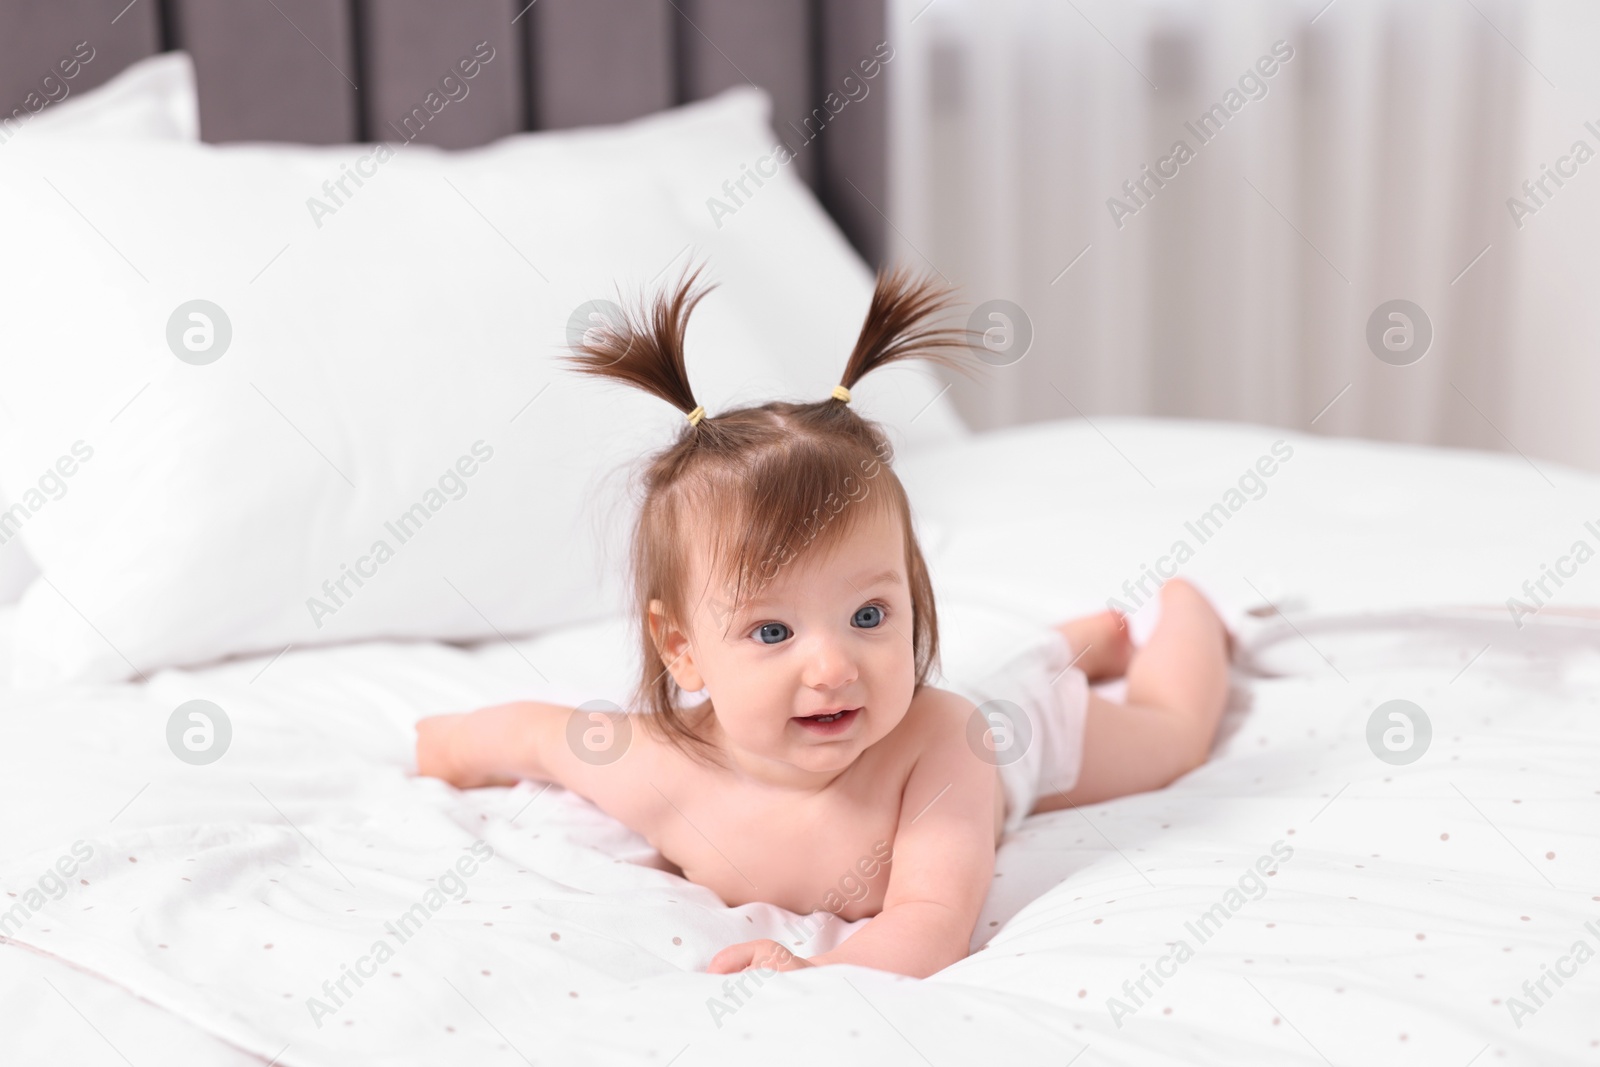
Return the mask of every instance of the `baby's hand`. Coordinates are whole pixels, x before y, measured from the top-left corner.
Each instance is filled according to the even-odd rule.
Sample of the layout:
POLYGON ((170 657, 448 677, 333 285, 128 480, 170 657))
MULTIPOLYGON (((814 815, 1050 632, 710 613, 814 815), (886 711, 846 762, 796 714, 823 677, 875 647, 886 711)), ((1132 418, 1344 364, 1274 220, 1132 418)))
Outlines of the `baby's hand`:
POLYGON ((718 974, 729 974, 753 968, 782 971, 790 971, 816 966, 811 961, 796 956, 784 946, 774 940, 762 939, 728 946, 715 955, 708 968, 707 973, 718 974))
POLYGON ((437 777, 461 789, 500 785, 515 786, 520 779, 485 775, 469 768, 461 758, 462 750, 467 744, 467 735, 473 726, 469 715, 449 714, 422 718, 417 723, 416 762, 419 776, 437 777))

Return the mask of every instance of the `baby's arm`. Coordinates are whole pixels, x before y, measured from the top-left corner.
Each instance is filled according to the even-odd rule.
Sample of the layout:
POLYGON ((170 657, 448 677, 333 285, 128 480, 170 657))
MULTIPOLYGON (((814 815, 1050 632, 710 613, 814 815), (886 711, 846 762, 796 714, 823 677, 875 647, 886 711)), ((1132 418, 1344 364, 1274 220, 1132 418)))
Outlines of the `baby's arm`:
POLYGON ((570 709, 526 700, 479 709, 470 713, 432 716, 418 720, 416 750, 418 775, 440 778, 462 789, 496 785, 514 785, 523 778, 549 779, 541 754, 541 742, 551 717, 564 716, 570 709))
POLYGON ((648 839, 659 822, 666 802, 651 782, 663 780, 663 772, 646 735, 633 729, 629 715, 620 712, 580 711, 561 705, 522 701, 480 709, 470 713, 426 717, 417 722, 417 774, 440 778, 460 788, 515 784, 525 778, 555 783, 582 796, 648 839))
POLYGON ((903 792, 901 814, 894 841, 889 882, 882 911, 835 949, 809 958, 811 965, 848 963, 925 978, 966 957, 980 911, 990 888, 995 866, 995 767, 975 754, 966 742, 967 725, 973 709, 971 702, 946 690, 928 692, 930 734, 903 792))

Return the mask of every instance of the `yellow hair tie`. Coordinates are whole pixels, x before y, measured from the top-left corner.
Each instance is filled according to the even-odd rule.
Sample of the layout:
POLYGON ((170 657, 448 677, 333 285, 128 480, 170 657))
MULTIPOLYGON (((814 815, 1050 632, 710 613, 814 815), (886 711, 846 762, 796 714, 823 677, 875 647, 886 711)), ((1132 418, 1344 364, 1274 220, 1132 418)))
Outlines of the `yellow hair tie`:
POLYGON ((832 390, 831 396, 848 404, 851 399, 851 393, 842 385, 836 385, 832 390))
POLYGON ((703 405, 697 407, 686 416, 691 426, 696 426, 701 419, 705 416, 706 410, 703 405))

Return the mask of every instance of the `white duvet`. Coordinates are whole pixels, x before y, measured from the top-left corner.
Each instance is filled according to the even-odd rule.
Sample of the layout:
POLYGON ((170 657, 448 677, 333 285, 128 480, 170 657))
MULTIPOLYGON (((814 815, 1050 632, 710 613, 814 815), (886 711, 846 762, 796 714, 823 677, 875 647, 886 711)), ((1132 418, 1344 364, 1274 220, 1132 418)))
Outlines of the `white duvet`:
MULTIPOLYGON (((1240 607, 1272 602, 1282 617, 1240 620, 1252 647, 1210 763, 1165 791, 1034 817, 1004 845, 970 957, 924 981, 856 967, 827 967, 736 984, 702 970, 725 944, 764 937, 792 942, 813 924, 771 905, 724 908, 712 893, 660 869, 649 844, 575 794, 537 783, 465 792, 403 772, 418 716, 515 698, 624 700, 631 667, 623 619, 467 649, 434 643, 366 643, 155 673, 149 683, 0 695, 0 889, 1 1062, 9 1063, 547 1064, 882 1063, 1550 1064, 1600 1062, 1600 618, 1600 560, 1580 559, 1579 540, 1599 549, 1600 478, 1524 458, 1311 438, 1262 427, 1105 418, 1031 426, 899 460, 933 567, 950 679, 984 670, 1026 629, 1117 600, 1137 609, 1141 577, 1176 564, 1240 607), (197 698, 224 708, 233 736, 221 760, 197 767, 175 759, 166 742, 172 710, 197 698), (1388 700, 1413 701, 1432 728, 1421 759, 1389 764, 1369 744, 1369 718, 1388 700)), ((835 919, 798 951, 824 952, 855 929, 835 919)))

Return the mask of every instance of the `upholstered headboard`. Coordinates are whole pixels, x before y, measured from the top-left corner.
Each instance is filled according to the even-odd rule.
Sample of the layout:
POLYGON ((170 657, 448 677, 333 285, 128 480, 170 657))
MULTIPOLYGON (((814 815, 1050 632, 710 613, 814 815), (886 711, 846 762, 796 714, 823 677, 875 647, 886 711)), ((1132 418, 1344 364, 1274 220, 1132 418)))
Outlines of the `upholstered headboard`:
POLYGON ((325 143, 397 139, 392 131, 480 40, 489 42, 497 56, 472 83, 475 107, 450 109, 449 121, 429 122, 414 139, 448 148, 473 147, 512 132, 622 121, 747 82, 763 87, 774 99, 774 133, 794 154, 794 165, 870 265, 882 261, 887 77, 881 74, 861 96, 859 64, 879 58, 885 35, 884 0, 0 0, 0 115, 10 115, 78 41, 90 42, 96 54, 73 82, 74 92, 93 87, 143 56, 172 48, 191 52, 197 73, 204 141, 262 140, 325 143))

